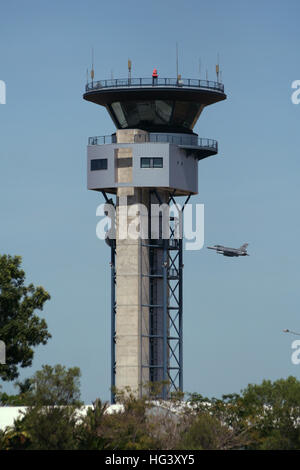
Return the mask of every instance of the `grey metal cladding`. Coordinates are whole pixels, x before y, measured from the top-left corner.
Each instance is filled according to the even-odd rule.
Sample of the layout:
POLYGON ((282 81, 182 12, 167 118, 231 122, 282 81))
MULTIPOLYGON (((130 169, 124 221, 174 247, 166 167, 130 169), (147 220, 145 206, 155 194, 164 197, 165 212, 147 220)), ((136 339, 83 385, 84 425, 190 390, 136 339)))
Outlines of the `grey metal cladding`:
POLYGON ((192 156, 187 156, 186 151, 174 144, 164 143, 127 143, 123 144, 89 145, 87 149, 87 183, 88 189, 99 190, 107 190, 125 186, 134 187, 158 187, 175 189, 196 194, 198 191, 198 160, 192 156), (118 183, 115 179, 115 149, 120 148, 132 148, 132 182, 128 183, 118 183), (141 168, 141 164, 140 160, 143 156, 152 158, 159 157, 163 158, 163 168, 141 168), (107 170, 91 171, 90 160, 100 158, 107 158, 107 170))
POLYGON ((170 170, 169 185, 170 187, 175 188, 194 193, 198 193, 198 160, 192 156, 187 156, 186 151, 176 145, 170 143, 169 166, 170 170))
POLYGON ((111 188, 116 186, 115 181, 115 174, 114 151, 115 145, 89 145, 87 148, 87 185, 88 189, 100 189, 111 188), (107 158, 107 170, 93 171, 90 170, 90 160, 98 158, 107 158))
POLYGON ((133 144, 133 178, 134 186, 147 187, 169 187, 169 143, 142 143, 142 144, 133 144), (141 168, 140 163, 140 159, 143 157, 163 157, 163 168, 141 168))

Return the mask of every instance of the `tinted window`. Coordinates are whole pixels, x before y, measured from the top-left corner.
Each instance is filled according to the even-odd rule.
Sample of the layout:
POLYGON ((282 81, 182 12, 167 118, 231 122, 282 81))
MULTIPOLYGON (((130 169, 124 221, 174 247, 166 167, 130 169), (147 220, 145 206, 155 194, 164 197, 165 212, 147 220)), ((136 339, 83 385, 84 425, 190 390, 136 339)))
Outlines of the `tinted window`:
POLYGON ((163 158, 159 157, 160 158, 153 158, 153 167, 156 168, 162 168, 163 166, 163 158))
POLYGON ((150 158, 141 158, 141 168, 150 168, 151 160, 150 158))
POLYGON ((104 170, 108 169, 107 168, 107 159, 92 159, 91 162, 91 171, 104 170))
POLYGON ((152 100, 154 101, 134 101, 116 102, 112 103, 112 109, 118 121, 120 128, 135 127, 139 128, 142 125, 169 125, 172 113, 173 105, 173 101, 152 100))
POLYGON ((159 129, 160 127, 173 129, 173 128, 185 130, 193 128, 204 106, 199 103, 191 101, 155 100, 138 100, 136 101, 130 101, 112 102, 111 109, 117 122, 117 127, 122 128, 159 129))
POLYGON ((163 168, 163 158, 161 157, 147 158, 149 157, 142 157, 141 160, 141 168, 163 168))

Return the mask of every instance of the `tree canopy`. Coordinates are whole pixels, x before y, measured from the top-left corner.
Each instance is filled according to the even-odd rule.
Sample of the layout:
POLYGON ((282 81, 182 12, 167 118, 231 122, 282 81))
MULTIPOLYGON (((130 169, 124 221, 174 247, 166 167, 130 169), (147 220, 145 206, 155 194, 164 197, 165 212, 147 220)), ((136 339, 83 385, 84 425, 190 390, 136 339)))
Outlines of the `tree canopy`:
MULTIPOLYGON (((80 369, 77 367, 67 369, 65 366, 58 364, 54 366, 45 365, 30 378, 21 383, 17 383, 19 391, 19 398, 23 400, 23 405, 27 405, 27 409, 23 416, 16 420, 14 425, 14 429, 4 434, 2 441, 2 445, 15 448, 20 448, 23 439, 23 448, 39 450, 49 450, 54 449, 58 450, 71 449, 75 449, 78 444, 76 436, 78 417, 78 413, 81 407, 80 394, 80 369)), ((17 396, 13 398, 17 402, 17 396)), ((0 440, 0 450, 1 448, 1 438, 0 440)))
POLYGON ((50 299, 49 293, 42 286, 36 287, 31 283, 25 286, 25 273, 21 268, 22 259, 20 256, 0 255, 0 340, 4 341, 6 348, 6 364, 0 366, 0 378, 5 381, 10 381, 16 379, 19 375, 19 367, 26 367, 31 366, 34 354, 33 347, 46 343, 51 336, 48 330, 46 321, 38 316, 35 312, 38 310, 42 311, 46 301, 50 299))
POLYGON ((14 427, 0 433, 0 448, 13 449, 27 448, 33 449, 140 450, 179 450, 300 450, 300 382, 294 376, 272 382, 266 379, 260 385, 250 384, 238 394, 225 395, 221 398, 206 398, 196 393, 191 394, 186 402, 174 397, 169 400, 152 400, 145 396, 140 398, 129 391, 116 391, 116 396, 120 406, 112 412, 108 412, 108 404, 98 399, 87 409, 83 410, 79 401, 80 394, 79 385, 80 370, 76 368, 67 369, 63 366, 45 366, 30 379, 18 385, 20 400, 29 405, 23 417, 15 422, 14 427))

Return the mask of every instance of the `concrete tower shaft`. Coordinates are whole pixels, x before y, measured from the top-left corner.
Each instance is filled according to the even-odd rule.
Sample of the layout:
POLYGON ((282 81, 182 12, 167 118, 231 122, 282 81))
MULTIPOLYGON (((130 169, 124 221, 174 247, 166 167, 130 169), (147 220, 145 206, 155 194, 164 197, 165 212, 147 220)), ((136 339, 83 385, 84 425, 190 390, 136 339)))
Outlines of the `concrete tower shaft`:
MULTIPOLYGON (((116 202, 116 261, 115 265, 116 287, 115 357, 115 385, 117 389, 128 387, 142 395, 143 384, 150 382, 152 376, 158 381, 163 381, 163 370, 159 366, 163 361, 163 309, 157 305, 163 305, 163 286, 162 279, 158 278, 150 284, 149 279, 152 270, 158 271, 163 262, 163 247, 158 248, 150 258, 149 237, 133 239, 128 233, 131 225, 135 222, 138 206, 143 206, 148 211, 144 214, 140 214, 140 223, 144 225, 144 230, 148 235, 150 227, 148 226, 152 203, 157 203, 148 188, 118 187, 116 202), (152 314, 152 319, 149 314, 151 302, 157 306, 152 314), (150 339, 152 329, 157 338, 150 339), (155 342, 155 354, 151 353, 151 348, 155 342)), ((118 183, 132 183, 132 148, 121 148, 117 151, 115 163, 118 183)), ((146 136, 147 132, 136 129, 131 130, 118 130, 116 134, 116 140, 118 144, 134 144, 136 138, 146 136)), ((159 194, 160 201, 164 204, 168 203, 168 192, 160 189, 159 194)), ((157 223, 152 218, 152 224, 157 223)))

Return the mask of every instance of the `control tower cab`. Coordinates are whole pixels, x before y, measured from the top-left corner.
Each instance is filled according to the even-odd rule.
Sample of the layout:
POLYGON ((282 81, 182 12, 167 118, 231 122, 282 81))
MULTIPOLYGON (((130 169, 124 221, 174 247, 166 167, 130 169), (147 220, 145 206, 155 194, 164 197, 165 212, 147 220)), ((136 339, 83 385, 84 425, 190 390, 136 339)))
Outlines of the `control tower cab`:
POLYGON ((198 160, 217 154, 218 146, 215 140, 200 137, 192 131, 204 108, 226 98, 223 84, 211 81, 192 79, 183 79, 157 78, 154 86, 152 78, 146 79, 122 79, 98 81, 87 84, 84 99, 105 107, 119 132, 110 136, 89 137, 88 156, 88 189, 115 193, 119 185, 149 188, 158 187, 176 191, 176 195, 193 194, 198 193, 198 160), (117 153, 127 146, 129 134, 132 145, 131 150, 132 154, 128 163, 127 181, 119 181, 117 153))

